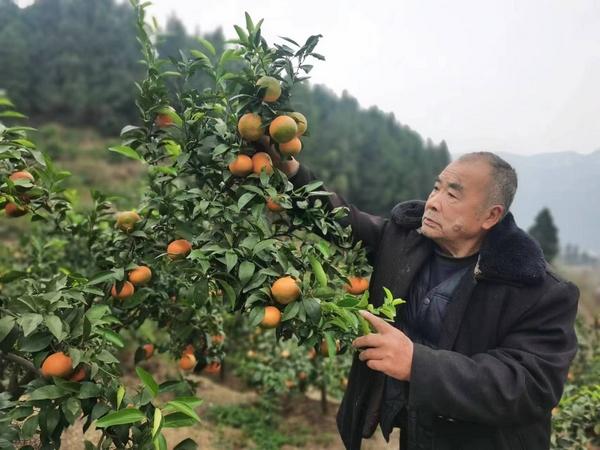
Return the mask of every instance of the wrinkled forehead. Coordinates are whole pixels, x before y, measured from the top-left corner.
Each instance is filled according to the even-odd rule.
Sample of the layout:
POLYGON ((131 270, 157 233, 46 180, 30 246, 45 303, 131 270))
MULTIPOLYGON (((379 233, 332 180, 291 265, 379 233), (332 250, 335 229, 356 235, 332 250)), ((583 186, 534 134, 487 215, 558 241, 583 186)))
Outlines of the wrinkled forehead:
POLYGON ((486 161, 480 160, 470 160, 468 161, 456 161, 451 163, 439 174, 437 178, 441 183, 462 191, 468 191, 487 190, 491 179, 491 167, 486 161))

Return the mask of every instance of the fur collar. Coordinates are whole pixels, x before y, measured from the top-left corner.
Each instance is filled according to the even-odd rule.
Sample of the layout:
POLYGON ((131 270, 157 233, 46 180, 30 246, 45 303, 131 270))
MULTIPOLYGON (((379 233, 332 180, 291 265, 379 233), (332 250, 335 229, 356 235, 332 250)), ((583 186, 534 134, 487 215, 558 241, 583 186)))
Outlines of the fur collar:
MULTIPOLYGON (((482 243, 476 268, 476 277, 518 284, 531 285, 539 284, 545 278, 546 264, 542 251, 538 243, 516 225, 513 215, 509 212, 502 221, 495 226, 488 234, 482 243)), ((425 202, 421 201, 409 201, 397 204, 391 211, 391 220, 402 228, 415 229, 420 228, 425 202)))

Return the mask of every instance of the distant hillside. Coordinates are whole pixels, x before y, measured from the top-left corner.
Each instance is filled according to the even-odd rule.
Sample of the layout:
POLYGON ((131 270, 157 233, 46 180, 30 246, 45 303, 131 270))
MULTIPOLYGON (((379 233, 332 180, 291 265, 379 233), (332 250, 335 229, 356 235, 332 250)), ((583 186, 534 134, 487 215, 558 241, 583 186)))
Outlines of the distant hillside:
POLYGON ((593 153, 585 155, 573 152, 552 153, 524 156, 507 153, 499 154, 516 168, 519 179, 519 187, 512 210, 520 227, 527 229, 532 225, 535 215, 544 207, 549 207, 559 231, 561 249, 568 243, 579 245, 580 249, 600 255, 600 149, 593 153))

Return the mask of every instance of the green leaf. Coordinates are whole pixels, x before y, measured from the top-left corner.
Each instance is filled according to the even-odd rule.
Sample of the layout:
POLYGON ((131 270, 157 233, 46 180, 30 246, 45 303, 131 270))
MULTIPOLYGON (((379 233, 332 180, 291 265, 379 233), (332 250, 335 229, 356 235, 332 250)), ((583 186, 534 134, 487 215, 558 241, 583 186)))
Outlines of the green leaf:
POLYGON ((0 342, 2 342, 8 335, 12 330, 14 327, 16 319, 14 317, 10 316, 6 316, 0 319, 0 342))
POLYGON ((230 272, 237 263, 238 261, 238 257, 236 253, 232 251, 227 251, 225 255, 226 264, 227 270, 227 272, 230 272))
POLYGON ((155 449, 156 450, 167 450, 167 444, 166 439, 162 433, 156 437, 153 442, 155 449))
POLYGON ((268 249, 270 249, 275 250, 274 244, 278 241, 275 239, 267 239, 262 241, 261 241, 256 244, 253 250, 253 254, 256 255, 262 251, 268 249))
POLYGON ((196 450, 199 448, 194 440, 190 438, 186 438, 186 439, 177 444, 174 448, 174 450, 196 450))
POLYGON ((55 385, 47 385, 36 389, 30 395, 30 400, 40 400, 57 399, 63 397, 69 393, 55 385))
POLYGON ((49 330, 56 338, 60 342, 62 341, 62 337, 63 325, 61 320, 58 316, 54 315, 49 315, 44 318, 44 321, 49 330))
POLYGON ((43 322, 44 318, 41 314, 31 313, 25 313, 18 321, 20 325, 23 329, 23 333, 25 337, 29 335, 43 322))
POLYGON ((152 432, 152 438, 154 438, 157 432, 160 430, 162 421, 162 414, 160 409, 158 408, 157 407, 154 411, 153 425, 152 432))
POLYGON ((323 334, 327 343, 328 357, 333 358, 336 354, 336 344, 334 339, 330 333, 327 332, 323 334))
POLYGON ((191 418, 185 414, 178 412, 177 412, 164 416, 163 428, 176 428, 194 426, 197 422, 192 418, 191 418))
POLYGON ((235 291, 231 285, 225 281, 223 280, 218 280, 219 283, 221 287, 224 292, 224 297, 231 308, 235 307, 236 299, 236 295, 235 291))
POLYGON ((146 387, 151 392, 153 397, 157 395, 159 390, 159 386, 153 378, 152 375, 140 367, 136 367, 136 372, 146 387))
POLYGON ((15 111, 4 111, 0 112, 0 118, 4 117, 5 118, 27 118, 27 116, 15 111))
POLYGON ((252 277, 255 271, 255 267, 254 263, 248 261, 244 261, 239 265, 238 277, 242 286, 245 286, 252 277))
POLYGON ((320 303, 317 299, 311 298, 303 298, 302 302, 308 316, 312 323, 318 324, 320 320, 321 316, 321 307, 320 303))
POLYGON ((8 98, 4 97, 0 97, 0 106, 8 106, 14 108, 15 106, 8 98))
POLYGON ((247 44, 248 42, 248 36, 246 32, 240 27, 238 25, 234 25, 234 28, 239 38, 242 43, 247 44))
POLYGON ((210 64, 210 59, 205 54, 198 50, 194 49, 192 49, 191 51, 190 49, 190 54, 194 57, 198 59, 204 60, 210 64))
POLYGON ((110 413, 96 421, 96 428, 105 428, 111 426, 118 425, 122 425, 134 423, 143 421, 147 418, 142 412, 135 408, 129 408, 110 413))
POLYGON ((181 402, 177 400, 173 400, 166 404, 165 410, 174 411, 180 412, 184 414, 198 422, 201 422, 200 418, 192 408, 188 404, 181 402))
POLYGON ((246 27, 249 33, 253 33, 255 29, 253 22, 248 12, 245 12, 245 15, 246 27))
POLYGON ((42 166, 46 168, 47 164, 46 160, 44 156, 40 151, 34 150, 30 150, 31 155, 35 158, 34 159, 42 166))
POLYGON ((85 381, 80 383, 80 390, 78 398, 82 399, 93 398, 98 397, 101 393, 102 390, 100 386, 92 382, 85 381))
POLYGON ((282 316, 282 321, 290 320, 290 319, 294 318, 298 314, 300 307, 300 302, 294 301, 286 306, 284 310, 284 312, 282 316))
POLYGON ((199 36, 198 36, 195 38, 214 56, 216 56, 216 51, 213 45, 207 40, 199 36))
POLYGON ((239 198, 238 203, 238 207, 240 210, 254 198, 256 194, 247 192, 249 193, 245 193, 239 198))
POLYGON ((12 270, 10 271, 5 273, 0 276, 0 283, 9 283, 18 279, 30 277, 31 276, 27 272, 12 270))
POLYGON ((228 151, 231 148, 226 144, 220 144, 214 148, 213 152, 213 156, 217 156, 222 154, 228 151))
POLYGON ((118 389, 116 395, 116 408, 119 409, 121 405, 126 392, 125 388, 122 384, 118 389))
POLYGON ((35 415, 28 418, 23 424, 21 428, 21 439, 31 439, 36 432, 39 425, 39 416, 35 415))
POLYGON ((91 286, 99 284, 110 280, 112 281, 117 279, 116 274, 111 270, 112 271, 107 271, 101 272, 97 274, 90 280, 89 280, 87 284, 91 286))
POLYGON ((261 306, 257 307, 255 307, 251 309, 248 315, 248 325, 251 327, 255 327, 259 325, 262 321, 264 318, 265 312, 265 308, 261 306))
POLYGON ((25 352, 32 352, 32 353, 40 351, 48 347, 53 338, 51 334, 47 332, 38 332, 40 333, 35 333, 21 340, 20 349, 25 352))
POLYGON ((125 146, 114 146, 116 147, 111 147, 110 146, 109 151, 115 152, 132 159, 139 161, 143 161, 142 157, 133 149, 131 147, 125 146))
POLYGON ((65 417, 71 426, 73 425, 82 412, 81 405, 80 401, 75 398, 71 397, 61 404, 61 408, 65 417))
POLYGON ((102 329, 98 329, 99 333, 108 341, 112 343, 119 348, 124 348, 125 344, 120 335, 110 330, 102 329))

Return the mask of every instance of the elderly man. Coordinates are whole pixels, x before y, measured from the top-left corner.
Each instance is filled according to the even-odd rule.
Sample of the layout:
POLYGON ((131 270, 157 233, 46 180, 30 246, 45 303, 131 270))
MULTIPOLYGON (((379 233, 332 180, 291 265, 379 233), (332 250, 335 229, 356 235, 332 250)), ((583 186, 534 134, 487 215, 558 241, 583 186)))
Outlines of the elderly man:
MULTIPOLYGON (((354 358, 347 390, 337 415, 338 426, 343 442, 348 449, 360 449, 362 437, 371 437, 378 424, 387 440, 393 427, 400 427, 400 449, 531 450, 548 449, 551 430, 551 410, 559 402, 569 367, 577 348, 574 326, 579 293, 574 285, 559 278, 546 263, 539 245, 517 226, 509 209, 517 187, 516 173, 511 166, 495 154, 481 152, 464 155, 450 164, 440 173, 426 202, 414 201, 397 204, 388 219, 367 214, 348 204, 337 194, 330 197, 331 206, 347 206, 354 237, 364 243, 374 270, 370 285, 370 299, 376 305, 382 301, 382 286, 390 288, 395 296, 404 298, 408 303, 399 308, 397 321, 393 325, 365 312, 365 316, 378 332, 355 339, 354 346, 360 350, 354 358)), ((294 160, 284 162, 274 157, 276 165, 288 175, 295 186, 300 186, 314 179, 311 172, 294 160)))

